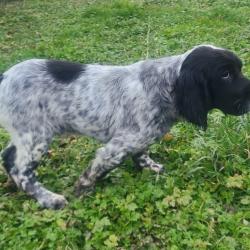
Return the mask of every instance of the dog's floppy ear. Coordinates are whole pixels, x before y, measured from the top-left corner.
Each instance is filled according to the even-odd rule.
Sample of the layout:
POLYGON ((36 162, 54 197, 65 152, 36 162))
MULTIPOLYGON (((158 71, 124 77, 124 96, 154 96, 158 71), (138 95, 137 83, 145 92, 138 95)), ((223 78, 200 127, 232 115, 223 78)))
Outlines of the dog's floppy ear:
POLYGON ((205 129, 207 128, 207 116, 209 109, 210 104, 209 101, 210 100, 208 91, 207 86, 207 82, 205 78, 201 72, 197 72, 188 70, 181 70, 181 71, 176 83, 175 88, 176 103, 177 109, 181 116, 188 121, 205 129))

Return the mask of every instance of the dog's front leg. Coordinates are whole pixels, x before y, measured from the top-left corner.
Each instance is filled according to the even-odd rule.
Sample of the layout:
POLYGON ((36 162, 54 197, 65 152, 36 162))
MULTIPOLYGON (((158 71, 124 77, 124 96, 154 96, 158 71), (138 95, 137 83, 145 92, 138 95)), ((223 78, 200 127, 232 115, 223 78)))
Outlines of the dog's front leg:
POLYGON ((132 160, 133 160, 137 168, 141 169, 146 168, 148 168, 153 171, 157 173, 160 173, 164 171, 164 169, 163 165, 160 164, 155 162, 150 157, 146 152, 141 152, 143 153, 139 153, 132 156, 132 160))
POLYGON ((103 147, 97 150, 96 156, 90 167, 87 168, 85 172, 81 175, 75 187, 76 195, 80 195, 83 193, 87 193, 93 189, 95 185, 96 181, 102 178, 109 172, 118 166, 127 155, 131 153, 141 151, 143 145, 137 137, 125 134, 114 138, 103 147))

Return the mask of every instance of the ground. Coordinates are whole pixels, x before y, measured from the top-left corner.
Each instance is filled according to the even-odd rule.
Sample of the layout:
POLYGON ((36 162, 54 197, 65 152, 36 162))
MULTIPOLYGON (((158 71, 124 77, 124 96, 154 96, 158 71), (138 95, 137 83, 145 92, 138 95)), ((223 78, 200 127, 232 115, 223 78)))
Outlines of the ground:
MULTIPOLYGON (((165 165, 165 174, 157 175, 147 170, 141 172, 135 171, 130 158, 107 178, 98 184, 95 193, 83 199, 76 198, 73 194, 73 184, 94 156, 95 150, 100 146, 97 141, 84 137, 67 137, 55 139, 47 156, 44 157, 38 170, 39 178, 49 189, 65 195, 70 203, 64 210, 54 211, 41 209, 36 202, 6 183, 7 177, 0 166, 0 249, 22 250, 45 249, 121 249, 168 249, 173 250, 194 249, 249 250, 250 244, 250 116, 234 117, 226 116, 217 110, 209 114, 209 129, 203 131, 187 123, 180 123, 173 128, 170 133, 150 148, 151 157, 165 165)), ((31 0, 15 1, 1 0, 0 5, 0 72, 5 70, 10 66, 27 58, 44 58, 65 59, 86 63, 128 64, 141 59, 159 57, 183 52, 197 44, 208 43, 228 48, 236 52, 244 62, 244 72, 250 77, 250 1, 215 0, 149 0, 127 1, 55 0, 45 1, 31 0)), ((0 150, 6 146, 9 137, 4 130, 0 130, 0 150)))

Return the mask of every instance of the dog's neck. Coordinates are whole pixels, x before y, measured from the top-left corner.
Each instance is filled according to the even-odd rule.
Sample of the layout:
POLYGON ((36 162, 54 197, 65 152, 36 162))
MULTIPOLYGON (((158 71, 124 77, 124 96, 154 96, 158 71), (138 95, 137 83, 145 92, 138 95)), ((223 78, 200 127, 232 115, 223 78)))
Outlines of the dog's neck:
POLYGON ((180 119, 177 111, 175 106, 174 95, 174 86, 177 79, 178 79, 182 64, 185 59, 190 52, 175 56, 166 57, 158 59, 152 60, 143 61, 140 73, 140 79, 143 84, 144 88, 147 92, 149 97, 154 104, 155 108, 157 106, 159 110, 158 114, 155 118, 158 124, 158 129, 161 131, 162 135, 169 130, 172 125, 180 119))

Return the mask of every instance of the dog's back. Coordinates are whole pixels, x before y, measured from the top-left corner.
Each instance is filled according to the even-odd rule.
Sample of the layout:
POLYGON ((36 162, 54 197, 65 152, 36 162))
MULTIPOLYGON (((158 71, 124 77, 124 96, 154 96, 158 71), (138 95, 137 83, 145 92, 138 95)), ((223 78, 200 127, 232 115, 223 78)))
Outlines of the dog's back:
MULTIPOLYGON (((72 132, 80 133, 92 136, 102 141, 106 141, 110 139, 115 130, 128 122, 133 123, 131 116, 136 117, 130 112, 135 112, 135 105, 141 103, 145 106, 146 95, 143 96, 143 90, 138 81, 128 68, 124 67, 119 67, 95 65, 81 65, 84 70, 78 72, 71 67, 69 72, 61 71, 60 68, 65 66, 62 64, 53 65, 53 69, 49 68, 51 65, 49 60, 37 59, 33 59, 25 61, 14 66, 4 73, 1 77, 2 82, 0 88, 0 99, 1 107, 0 124, 5 127, 8 131, 16 130, 26 134, 30 130, 51 135, 55 133, 72 132), (136 99, 141 99, 141 102, 136 103, 136 99)), ((79 69, 79 64, 75 64, 79 69)))

